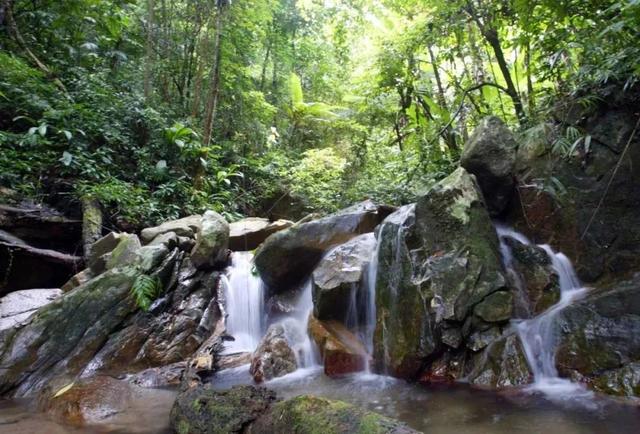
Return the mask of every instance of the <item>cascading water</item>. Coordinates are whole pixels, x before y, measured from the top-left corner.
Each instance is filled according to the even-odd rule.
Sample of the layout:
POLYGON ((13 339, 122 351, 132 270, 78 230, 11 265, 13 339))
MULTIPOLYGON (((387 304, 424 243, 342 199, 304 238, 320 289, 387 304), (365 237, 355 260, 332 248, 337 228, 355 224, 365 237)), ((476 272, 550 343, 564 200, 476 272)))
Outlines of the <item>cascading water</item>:
POLYGON ((264 332, 264 286, 260 278, 252 272, 252 263, 253 255, 249 252, 234 252, 232 256, 232 263, 226 274, 222 279, 225 290, 227 316, 226 323, 227 333, 236 340, 225 343, 225 354, 254 351, 258 344, 264 332))
MULTIPOLYGON (((529 389, 540 391, 550 396, 567 395, 580 395, 585 396, 590 394, 581 385, 559 377, 555 364, 555 355, 557 344, 557 339, 554 321, 559 312, 586 293, 587 289, 582 287, 570 261, 564 254, 554 252, 549 245, 540 245, 552 260, 552 267, 559 277, 559 283, 561 294, 560 300, 554 305, 536 317, 519 321, 515 324, 518 335, 522 343, 528 363, 534 376, 534 382, 529 389)), ((515 277, 516 286, 521 285, 520 291, 524 291, 522 279, 512 266, 512 251, 503 238, 510 237, 524 244, 531 245, 530 241, 523 235, 500 225, 496 225, 496 229, 499 236, 504 265, 511 276, 515 277)))
POLYGON ((316 366, 319 360, 316 348, 309 335, 307 330, 308 326, 309 317, 313 309, 312 290, 311 280, 309 279, 303 286, 299 297, 294 308, 292 315, 282 320, 287 339, 296 356, 298 368, 310 368, 316 366))

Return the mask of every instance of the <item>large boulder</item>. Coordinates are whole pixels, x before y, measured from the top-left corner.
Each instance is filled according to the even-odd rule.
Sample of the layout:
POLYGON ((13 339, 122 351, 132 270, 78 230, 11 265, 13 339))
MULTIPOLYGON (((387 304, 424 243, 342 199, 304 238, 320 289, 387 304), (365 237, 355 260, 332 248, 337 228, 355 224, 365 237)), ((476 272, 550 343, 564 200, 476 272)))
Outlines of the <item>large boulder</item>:
POLYGON ((362 298, 366 289, 366 273, 376 247, 376 241, 373 233, 369 233, 357 237, 331 250, 321 261, 312 273, 312 293, 314 308, 314 316, 321 320, 333 320, 342 321, 346 323, 357 318, 347 318, 348 314, 357 315, 357 300, 362 298))
POLYGON ((368 355, 365 347, 355 335, 351 332, 342 324, 336 321, 321 321, 311 316, 308 325, 309 333, 315 342, 318 348, 323 361, 324 371, 326 375, 331 376, 340 375, 364 370, 367 363, 368 355))
POLYGON ((560 312, 556 321, 557 330, 560 335, 556 355, 556 364, 561 374, 574 377, 586 382, 597 390, 608 393, 623 395, 640 396, 640 377, 638 367, 640 360, 640 274, 636 274, 632 280, 619 283, 600 290, 594 290, 585 298, 569 306, 560 312))
POLYGON ((444 351, 443 336, 462 352, 465 347, 474 351, 479 350, 500 334, 500 328, 511 316, 511 298, 503 271, 497 235, 478 186, 473 176, 461 167, 420 198, 416 205, 403 207, 383 221, 379 233, 378 267, 376 283, 377 322, 374 338, 374 361, 377 369, 403 378, 415 378, 422 368, 444 351))
POLYGON ((83 262, 83 258, 53 250, 37 248, 23 243, 13 243, 0 241, 0 280, 0 296, 16 290, 35 288, 60 288, 67 280, 81 269, 83 262))
POLYGON ((213 390, 201 387, 185 391, 178 395, 171 413, 171 425, 174 431, 179 434, 268 433, 282 433, 307 434, 319 433, 334 434, 361 433, 381 434, 385 433, 408 434, 417 432, 397 421, 344 402, 304 395, 278 402, 275 393, 267 389, 250 386, 237 386, 227 390, 213 390))
POLYGON ((285 327, 281 324, 273 324, 269 328, 252 357, 250 369, 251 374, 257 383, 291 373, 297 369, 297 361, 295 352, 290 346, 287 337, 285 327))
POLYGON ((505 333, 505 335, 491 343, 484 352, 475 355, 469 363, 472 367, 472 371, 468 377, 469 382, 476 386, 494 389, 498 389, 521 386, 525 385, 530 383, 532 376, 526 357, 518 336, 514 333, 505 333))
POLYGON ((297 224, 285 230, 276 233, 267 238, 258 251, 255 258, 255 265, 261 277, 271 293, 282 292, 300 285, 311 273, 326 252, 333 247, 346 242, 359 235, 370 232, 390 213, 389 207, 379 206, 369 200, 323 218, 305 223, 297 224))
POLYGON ((31 289, 12 292, 0 299, 0 331, 19 325, 25 321, 39 309, 49 304, 63 293, 60 289, 31 289))
POLYGON ((256 249, 269 236, 274 233, 288 228, 292 226, 293 222, 286 220, 277 220, 272 222, 265 218, 249 217, 230 224, 229 248, 233 251, 250 251, 256 249))
POLYGON ((640 268, 640 214, 637 209, 640 202, 640 172, 636 169, 640 164, 640 134, 632 135, 637 119, 638 92, 617 92, 604 94, 597 105, 589 109, 574 113, 582 104, 569 104, 563 110, 562 119, 581 130, 581 136, 590 139, 578 142, 572 153, 559 155, 553 145, 567 138, 561 126, 549 126, 528 132, 521 141, 517 157, 518 195, 509 208, 509 219, 515 227, 537 243, 549 244, 570 258, 581 280, 588 283, 601 282, 627 278, 640 268))
POLYGON ((517 144, 512 133, 500 118, 493 116, 482 120, 465 145, 461 155, 460 164, 470 173, 476 176, 491 215, 499 215, 504 211, 510 200, 514 190, 514 174, 517 144))
POLYGON ((196 244, 191 252, 191 261, 198 269, 210 268, 226 262, 228 256, 227 252, 229 240, 229 225, 221 215, 213 211, 206 211, 202 218, 201 224, 197 231, 196 238, 196 244))

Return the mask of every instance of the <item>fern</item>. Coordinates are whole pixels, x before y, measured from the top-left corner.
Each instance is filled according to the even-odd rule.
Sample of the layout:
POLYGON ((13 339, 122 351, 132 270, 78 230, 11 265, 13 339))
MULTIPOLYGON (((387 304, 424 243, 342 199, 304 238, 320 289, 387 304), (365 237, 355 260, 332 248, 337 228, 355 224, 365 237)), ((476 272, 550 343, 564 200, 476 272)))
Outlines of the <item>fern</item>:
POLYGON ((131 289, 131 294, 138 306, 145 312, 149 309, 152 303, 160 293, 162 289, 161 287, 161 283, 158 277, 153 277, 146 275, 141 275, 136 278, 131 289))

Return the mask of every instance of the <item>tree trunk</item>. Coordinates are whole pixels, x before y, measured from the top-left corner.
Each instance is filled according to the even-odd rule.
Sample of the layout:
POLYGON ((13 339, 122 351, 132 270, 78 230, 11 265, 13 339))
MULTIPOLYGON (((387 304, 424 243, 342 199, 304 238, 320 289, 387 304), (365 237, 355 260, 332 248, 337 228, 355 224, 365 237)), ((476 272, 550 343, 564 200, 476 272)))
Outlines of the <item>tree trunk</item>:
POLYGON ((83 216, 82 227, 82 238, 84 258, 87 260, 93 243, 94 243, 102 237, 102 227, 103 217, 100 205, 96 200, 88 198, 82 198, 82 205, 83 216))
POLYGON ((155 20, 154 13, 154 0, 147 0, 148 17, 147 22, 147 29, 146 52, 144 76, 144 96, 148 104, 152 91, 152 86, 153 54, 153 29, 155 20))
POLYGON ((218 96, 219 92, 220 62, 220 52, 222 17, 222 2, 219 0, 216 7, 216 19, 214 43, 214 61, 211 69, 209 78, 210 84, 209 94, 207 102, 204 124, 203 143, 206 147, 210 144, 212 136, 212 132, 216 114, 218 96))

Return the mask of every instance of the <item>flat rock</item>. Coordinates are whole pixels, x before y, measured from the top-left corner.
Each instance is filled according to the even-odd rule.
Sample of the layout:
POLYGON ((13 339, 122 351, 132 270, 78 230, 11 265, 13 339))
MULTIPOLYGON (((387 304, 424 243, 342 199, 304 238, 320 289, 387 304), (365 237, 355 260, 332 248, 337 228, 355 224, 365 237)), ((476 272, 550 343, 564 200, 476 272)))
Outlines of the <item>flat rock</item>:
POLYGON ((281 219, 272 222, 265 218, 249 217, 230 224, 229 248, 233 251, 250 251, 256 249, 269 236, 274 233, 285 229, 292 226, 293 222, 281 219))
POLYGON ((8 294, 0 299, 0 330, 7 329, 20 324, 32 315, 40 308, 50 303, 62 294, 61 289, 30 289, 17 291, 8 294))

